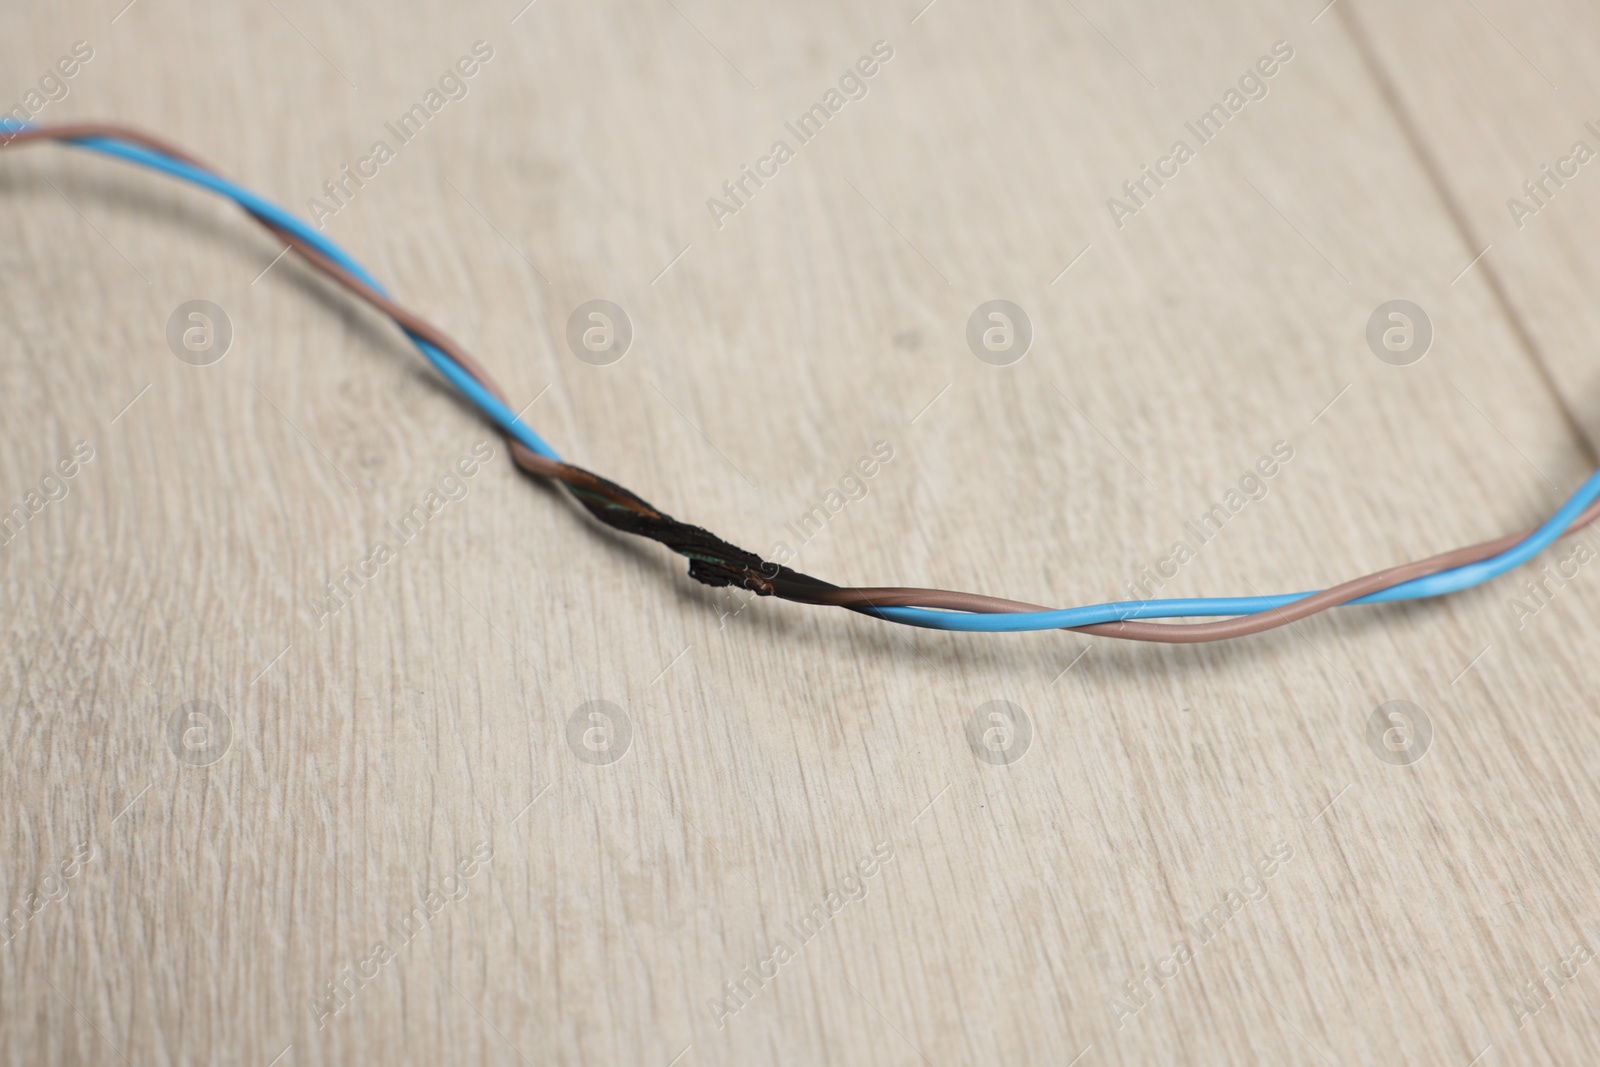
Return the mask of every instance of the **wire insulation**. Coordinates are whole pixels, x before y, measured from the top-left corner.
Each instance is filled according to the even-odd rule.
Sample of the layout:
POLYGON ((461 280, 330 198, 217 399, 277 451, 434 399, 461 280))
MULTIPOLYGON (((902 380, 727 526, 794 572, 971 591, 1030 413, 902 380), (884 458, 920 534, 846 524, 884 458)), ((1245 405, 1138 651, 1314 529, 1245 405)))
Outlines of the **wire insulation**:
POLYGON ((503 391, 477 362, 442 331, 392 300, 384 287, 349 254, 304 221, 224 177, 183 150, 134 129, 102 122, 38 126, 0 117, 0 147, 46 140, 63 142, 167 174, 232 200, 311 264, 394 321, 430 363, 508 437, 515 462, 528 473, 560 482, 597 520, 622 531, 656 540, 689 559, 691 577, 714 586, 734 586, 802 603, 843 607, 888 621, 927 628, 974 632, 1008 632, 1060 629, 1129 640, 1180 643, 1228 639, 1269 630, 1336 606, 1387 603, 1441 596, 1483 584, 1531 560, 1561 537, 1600 518, 1600 470, 1591 475, 1554 515, 1536 528, 1380 571, 1324 590, 1271 596, 1156 599, 1057 609, 971 593, 907 587, 839 587, 760 558, 701 528, 677 521, 618 484, 568 463, 512 409, 503 391), (1148 620, 1230 616, 1223 622, 1178 624, 1148 620))

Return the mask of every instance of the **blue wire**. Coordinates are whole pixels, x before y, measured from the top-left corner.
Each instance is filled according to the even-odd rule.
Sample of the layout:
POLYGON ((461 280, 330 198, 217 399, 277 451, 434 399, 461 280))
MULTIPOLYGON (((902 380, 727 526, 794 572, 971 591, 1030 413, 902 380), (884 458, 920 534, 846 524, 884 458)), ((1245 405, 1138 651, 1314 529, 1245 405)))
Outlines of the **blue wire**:
MULTIPOLYGON (((971 632, 1013 632, 1054 629, 1131 620, 1249 615, 1279 609, 1311 595, 1316 591, 1272 596, 1158 599, 1118 602, 1040 612, 985 614, 907 607, 866 608, 866 612, 888 621, 927 628, 971 632)), ((104 137, 73 138, 70 143, 166 173, 230 198, 248 212, 295 234, 385 297, 388 291, 343 249, 298 218, 232 182, 141 146, 104 137)), ((1494 557, 1414 580, 1353 600, 1350 604, 1369 604, 1436 597, 1482 584, 1529 561, 1553 543, 1587 506, 1600 496, 1600 471, 1596 471, 1551 518, 1523 541, 1494 557)), ((409 339, 439 371, 493 421, 537 454, 558 462, 562 459, 538 434, 446 354, 426 340, 406 331, 409 339)), ((0 130, 12 132, 30 128, 28 124, 0 116, 0 130)))
MULTIPOLYGON (((155 169, 214 191, 237 203, 247 211, 297 235, 381 294, 387 296, 387 290, 344 250, 298 218, 245 189, 225 179, 149 149, 108 138, 74 138, 73 144, 155 169)), ((408 332, 407 336, 426 358, 492 420, 535 452, 559 463, 561 456, 509 408, 433 344, 408 332)), ((0 128, 13 132, 28 128, 27 124, 0 118, 0 128)))
MULTIPOLYGON (((1283 608, 1318 591, 1273 596, 1175 599, 1120 602, 1042 612, 1006 614, 973 614, 921 608, 884 607, 864 610, 886 620, 928 628, 968 632, 1021 632, 1142 619, 1249 615, 1283 608)), ((1414 580, 1353 600, 1349 604, 1367 604, 1430 598, 1480 585, 1530 560, 1556 541, 1577 516, 1600 496, 1600 471, 1596 471, 1551 518, 1524 540, 1497 556, 1414 580)))

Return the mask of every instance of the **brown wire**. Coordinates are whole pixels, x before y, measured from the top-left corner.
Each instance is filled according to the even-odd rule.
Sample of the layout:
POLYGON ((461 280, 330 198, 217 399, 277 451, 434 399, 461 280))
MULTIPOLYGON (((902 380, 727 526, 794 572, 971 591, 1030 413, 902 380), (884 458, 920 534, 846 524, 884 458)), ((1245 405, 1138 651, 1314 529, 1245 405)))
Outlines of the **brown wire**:
MULTIPOLYGON (((1196 643, 1241 637, 1277 628, 1398 584, 1493 557, 1518 544, 1538 528, 1534 528, 1393 567, 1346 582, 1271 611, 1207 623, 1165 623, 1126 621, 1065 628, 1091 635, 1161 643, 1196 643)), ((1017 613, 1055 610, 1050 608, 984 596, 931 589, 881 587, 846 589, 818 594, 816 602, 855 608, 909 606, 995 613, 1017 613)), ((1563 533, 1570 534, 1600 519, 1600 500, 1583 511, 1563 533)))
MULTIPOLYGON (((960 591, 912 587, 837 587, 764 561, 697 528, 676 522, 624 488, 579 467, 541 456, 506 434, 515 461, 525 472, 563 482, 594 514, 616 527, 659 539, 691 558, 691 575, 715 585, 740 584, 764 594, 805 603, 863 610, 890 607, 916 607, 955 611, 1006 614, 1055 610, 1044 606, 960 591), (705 534, 712 550, 697 542, 686 546, 660 534, 664 526, 705 534), (631 517, 619 521, 617 511, 631 517)), ((1207 623, 1114 622, 1067 628, 1085 634, 1145 642, 1192 643, 1229 639, 1267 631, 1408 581, 1496 556, 1525 539, 1534 528, 1389 568, 1337 585, 1278 609, 1207 623)), ((309 244, 269 220, 251 215, 311 264, 414 335, 435 345, 509 408, 509 399, 485 368, 443 331, 380 293, 309 244)), ((213 174, 219 172, 183 149, 137 129, 113 123, 86 122, 34 127, 0 136, 0 148, 32 141, 108 137, 137 144, 213 174)), ((1600 519, 1599 500, 1576 518, 1564 533, 1574 532, 1600 519)))
MULTIPOLYGON (((458 363, 491 394, 510 407, 506 393, 484 367, 450 337, 417 314, 387 298, 296 235, 259 216, 250 215, 308 261, 411 333, 435 345, 458 363)), ((37 140, 70 140, 88 137, 107 137, 134 143, 218 176, 221 172, 181 148, 138 129, 111 123, 85 122, 35 127, 0 137, 0 147, 37 140)), ((567 465, 539 456, 516 439, 507 436, 518 465, 532 473, 565 481, 567 465)), ((599 492, 592 476, 575 480, 599 492)), ((623 506, 635 507, 636 498, 623 506)))

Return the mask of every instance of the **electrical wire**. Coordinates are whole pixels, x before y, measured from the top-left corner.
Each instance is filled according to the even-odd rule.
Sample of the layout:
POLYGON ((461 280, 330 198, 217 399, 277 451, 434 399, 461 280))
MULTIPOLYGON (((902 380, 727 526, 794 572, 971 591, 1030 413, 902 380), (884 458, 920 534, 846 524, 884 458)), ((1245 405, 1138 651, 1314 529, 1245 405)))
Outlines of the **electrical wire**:
POLYGON ((234 201, 318 269, 393 320, 433 366, 507 436, 515 463, 529 474, 558 481, 596 519, 616 529, 655 540, 689 559, 690 576, 710 586, 733 586, 802 603, 843 607, 888 621, 927 628, 974 632, 1010 632, 1057 629, 1131 640, 1181 644, 1226 639, 1267 631, 1333 607, 1433 598, 1477 586, 1528 562, 1560 537, 1600 519, 1600 471, 1594 472, 1550 519, 1532 529, 1386 569, 1324 590, 1271 596, 1155 599, 1057 609, 971 593, 910 587, 840 587, 765 560, 700 528, 671 518, 622 486, 567 462, 512 410, 502 390, 476 361, 443 332, 399 304, 353 257, 304 221, 229 180, 179 148, 135 129, 110 123, 34 125, 0 117, 0 148, 36 141, 60 141, 168 174, 234 201), (1147 620, 1229 616, 1213 623, 1160 623, 1147 620))

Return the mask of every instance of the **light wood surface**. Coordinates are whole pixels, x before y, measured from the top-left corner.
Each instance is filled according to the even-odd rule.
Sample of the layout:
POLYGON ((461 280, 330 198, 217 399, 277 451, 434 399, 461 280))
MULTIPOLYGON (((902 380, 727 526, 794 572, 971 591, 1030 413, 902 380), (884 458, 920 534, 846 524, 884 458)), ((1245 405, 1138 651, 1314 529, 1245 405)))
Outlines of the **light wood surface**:
MULTIPOLYGON (((94 454, 0 552, 3 662, 0 1057, 11 1063, 423 1064, 1577 1064, 1600 1057, 1596 643, 1600 564, 1586 563, 1535 612, 1518 576, 1442 602, 1333 614, 1230 645, 1159 649, 1056 634, 941 635, 700 588, 667 553, 601 534, 561 497, 516 475, 504 449, 387 326, 315 278, 230 206, 163 178, 64 147, 0 153, 0 504, 10 508, 83 441, 94 454), (193 298, 221 305, 235 336, 220 362, 195 367, 168 350, 168 318, 193 298), (327 617, 326 587, 440 486, 452 499, 327 617), (1414 763, 1385 763, 1366 732, 1375 708, 1400 699, 1424 709, 1432 739, 1414 763), (968 721, 996 699, 1024 709, 1032 738, 1001 765, 978 759, 968 721), (607 764, 568 723, 595 699, 621 710, 607 764), (195 700, 215 705, 209 735, 176 716, 195 700), (458 483, 449 476, 485 440, 493 458, 458 483)), ((1600 119, 1598 16, 1576 3, 1131 3, 531 3, 94 2, 10 12, 0 43, 0 104, 19 99, 81 40, 94 51, 38 119, 120 118, 169 137, 297 212, 482 41, 493 55, 326 227, 395 292, 469 345, 563 454, 756 551, 798 547, 797 566, 833 581, 942 585, 1064 605, 1116 598, 1281 443, 1293 456, 1159 592, 1214 596, 1310 588, 1535 522, 1596 463, 1600 160, 1517 231, 1503 201, 1600 119), (1380 363, 1364 338, 1374 308, 1401 297, 1425 308, 1436 336, 1420 363, 1380 363), (1035 336, 1020 362, 994 367, 968 351, 967 317, 991 298, 1021 305, 1035 336), (619 363, 593 367, 568 349, 568 316, 592 298, 623 306, 635 337, 619 363), (893 54, 806 145, 786 130, 881 40, 893 54), (1186 130, 1282 40, 1293 54, 1208 144, 1186 130), (1182 138, 1195 154, 1119 228, 1106 202, 1182 138), (781 138, 795 155, 720 226, 706 203, 781 138), (790 530, 842 483, 855 494, 801 547, 790 530), (869 480, 844 481, 876 444, 893 454, 869 480)))

